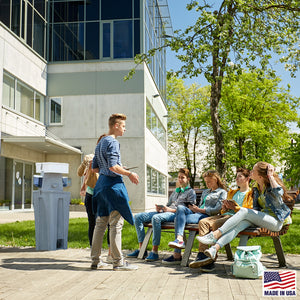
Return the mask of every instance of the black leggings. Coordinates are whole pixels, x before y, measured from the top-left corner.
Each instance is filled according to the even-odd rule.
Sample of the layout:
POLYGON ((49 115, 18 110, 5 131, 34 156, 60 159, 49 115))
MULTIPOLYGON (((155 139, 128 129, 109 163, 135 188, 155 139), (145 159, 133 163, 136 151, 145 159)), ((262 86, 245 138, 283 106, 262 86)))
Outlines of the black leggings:
MULTIPOLYGON (((86 193, 85 200, 85 205, 88 218, 89 227, 88 229, 88 233, 90 246, 92 245, 93 235, 95 225, 96 221, 96 217, 93 213, 92 204, 92 195, 88 193, 86 193)), ((109 248, 110 243, 109 236, 109 223, 108 225, 107 237, 107 242, 109 248)))

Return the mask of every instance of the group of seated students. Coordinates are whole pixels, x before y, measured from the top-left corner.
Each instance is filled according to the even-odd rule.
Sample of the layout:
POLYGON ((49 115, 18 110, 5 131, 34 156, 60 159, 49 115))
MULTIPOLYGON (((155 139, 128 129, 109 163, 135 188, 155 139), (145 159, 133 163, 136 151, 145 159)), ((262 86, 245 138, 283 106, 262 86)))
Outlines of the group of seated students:
POLYGON ((290 210, 282 200, 290 198, 284 185, 271 164, 264 162, 257 162, 251 171, 244 168, 238 168, 236 174, 236 183, 238 188, 227 191, 226 187, 217 171, 213 170, 206 171, 202 176, 207 187, 203 192, 198 207, 196 203, 196 194, 189 184, 190 178, 189 169, 181 168, 178 173, 177 188, 171 195, 166 205, 156 205, 156 211, 139 213, 134 216, 139 248, 126 256, 129 257, 137 257, 145 237, 144 222, 151 222, 153 229, 152 250, 148 255, 147 251, 144 257, 146 261, 154 261, 159 260, 158 250, 161 236, 161 223, 166 222, 175 222, 175 240, 167 244, 175 250, 170 257, 162 260, 163 264, 175 265, 182 263, 181 250, 186 247, 183 239, 185 224, 199 224, 199 235, 197 239, 199 243, 199 251, 195 260, 189 264, 189 268, 200 268, 204 272, 212 272, 215 267, 214 263, 217 258, 217 254, 220 248, 231 242, 241 231, 250 226, 258 226, 273 231, 280 231, 283 225, 291 223, 290 210), (249 185, 250 179, 254 181, 251 189, 249 185))

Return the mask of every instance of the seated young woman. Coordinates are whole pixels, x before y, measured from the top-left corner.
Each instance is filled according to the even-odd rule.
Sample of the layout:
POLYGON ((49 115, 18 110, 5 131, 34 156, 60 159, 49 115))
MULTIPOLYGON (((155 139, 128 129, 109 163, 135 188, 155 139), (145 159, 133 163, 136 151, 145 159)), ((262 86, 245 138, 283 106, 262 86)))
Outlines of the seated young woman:
POLYGON ((274 167, 270 164, 266 162, 257 162, 254 166, 250 174, 251 179, 255 180, 256 182, 253 187, 253 209, 250 209, 242 207, 237 213, 228 220, 219 229, 197 239, 202 243, 213 246, 203 252, 212 259, 216 261, 217 251, 225 245, 233 240, 239 232, 250 226, 258 226, 273 231, 280 231, 283 225, 291 222, 290 214, 291 212, 282 199, 290 199, 290 198, 283 183, 279 178, 275 171, 274 167))
POLYGON ((202 194, 199 206, 197 206, 194 204, 178 205, 176 212, 175 223, 175 241, 169 243, 168 245, 173 248, 175 248, 173 255, 163 260, 162 263, 167 264, 180 264, 181 259, 181 249, 185 249, 185 244, 183 240, 184 229, 186 224, 198 224, 199 220, 219 213, 221 209, 222 205, 222 201, 226 199, 227 193, 225 185, 222 181, 217 171, 213 170, 209 170, 203 174, 204 180, 208 189, 204 190, 202 194))
POLYGON ((151 221, 153 228, 152 251, 148 254, 146 251, 145 260, 149 262, 159 260, 158 249, 160 244, 161 234, 161 224, 165 222, 173 222, 175 217, 175 213, 179 204, 184 205, 184 203, 196 203, 196 194, 194 190, 190 187, 189 183, 190 179, 190 175, 189 170, 185 168, 181 168, 178 173, 177 184, 177 188, 171 195, 167 204, 165 205, 156 205, 155 211, 151 212, 145 212, 139 213, 134 216, 135 222, 135 226, 138 238, 139 248, 135 250, 126 256, 133 258, 138 256, 141 247, 145 237, 145 231, 143 223, 151 221))
MULTIPOLYGON (((250 178, 250 170, 243 168, 238 168, 236 172, 236 183, 238 188, 229 190, 227 197, 227 199, 223 201, 223 205, 221 210, 221 214, 205 218, 199 221, 199 236, 197 236, 197 239, 220 227, 242 207, 253 208, 252 190, 249 186, 250 178)), ((206 244, 199 243, 199 251, 195 260, 189 264, 189 267, 194 268, 201 268, 201 271, 206 272, 210 272, 214 270, 215 266, 214 261, 209 257, 204 254, 205 250, 209 248, 206 244)))

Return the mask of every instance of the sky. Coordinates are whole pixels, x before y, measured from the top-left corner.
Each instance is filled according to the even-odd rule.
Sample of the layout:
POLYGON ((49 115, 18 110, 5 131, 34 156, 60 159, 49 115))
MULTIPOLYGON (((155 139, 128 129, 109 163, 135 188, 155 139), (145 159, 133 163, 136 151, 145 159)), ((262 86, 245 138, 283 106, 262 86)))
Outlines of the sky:
MULTIPOLYGON (((197 18, 197 14, 194 10, 189 12, 186 8, 186 4, 190 3, 190 0, 168 0, 169 10, 172 23, 174 31, 180 29, 184 29, 188 26, 193 24, 197 18)), ((287 84, 290 84, 290 92, 292 96, 300 97, 300 70, 296 74, 296 78, 291 78, 288 71, 285 71, 283 64, 278 63, 273 65, 274 70, 275 69, 277 74, 282 80, 282 86, 287 88, 287 84)), ((177 70, 181 67, 181 62, 176 58, 175 53, 167 49, 167 70, 174 69, 172 70, 177 70)), ((195 78, 187 79, 184 82, 188 85, 196 83, 202 86, 207 85, 207 82, 203 76, 195 78)), ((296 129, 296 125, 292 123, 291 127, 292 131, 297 130, 300 134, 300 130, 296 129)), ((300 103, 298 111, 300 114, 300 103)))

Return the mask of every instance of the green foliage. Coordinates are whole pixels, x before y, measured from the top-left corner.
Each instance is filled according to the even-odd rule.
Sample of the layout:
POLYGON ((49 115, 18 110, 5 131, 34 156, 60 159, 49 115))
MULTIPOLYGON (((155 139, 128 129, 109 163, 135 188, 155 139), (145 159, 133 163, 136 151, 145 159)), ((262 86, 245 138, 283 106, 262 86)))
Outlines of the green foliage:
POLYGON ((73 198, 75 199, 71 199, 70 204, 74 205, 78 205, 82 203, 83 202, 81 198, 73 198))
POLYGON ((201 87, 193 83, 190 87, 185 86, 183 80, 172 76, 168 81, 167 86, 167 103, 169 119, 168 117, 169 160, 172 166, 172 170, 178 169, 180 167, 187 167, 193 175, 191 179, 191 186, 193 187, 194 180, 199 166, 199 158, 197 159, 197 153, 199 153, 199 141, 206 136, 207 129, 210 123, 209 110, 209 92, 207 87, 201 87))
POLYGON ((290 146, 286 149, 284 158, 283 159, 286 165, 285 168, 285 172, 284 174, 287 179, 289 179, 288 184, 289 186, 293 186, 292 185, 297 187, 300 183, 300 134, 293 134, 292 136, 291 134, 290 146))
POLYGON ((278 163, 278 158, 282 153, 290 144, 288 122, 297 121, 297 115, 296 108, 299 102, 299 98, 292 97, 289 93, 289 91, 279 87, 280 81, 277 77, 273 78, 262 73, 252 72, 244 72, 240 74, 232 74, 224 80, 220 105, 220 111, 221 125, 224 135, 224 141, 226 152, 227 169, 233 166, 239 167, 239 166, 251 168, 259 160, 278 163))

